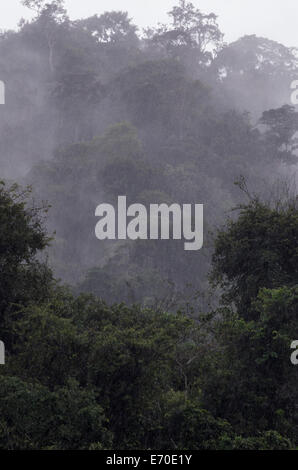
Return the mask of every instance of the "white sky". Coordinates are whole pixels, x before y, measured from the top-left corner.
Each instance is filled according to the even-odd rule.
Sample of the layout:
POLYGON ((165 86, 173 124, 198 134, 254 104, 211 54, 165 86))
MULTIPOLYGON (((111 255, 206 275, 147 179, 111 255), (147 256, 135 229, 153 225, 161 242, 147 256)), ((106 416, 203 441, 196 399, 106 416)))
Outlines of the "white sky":
MULTIPOLYGON (((225 36, 225 41, 231 42, 246 34, 254 34, 278 41, 288 46, 298 46, 298 0, 192 0, 193 4, 206 13, 213 12, 217 14, 220 27, 225 36)), ((139 27, 151 26, 161 22, 167 22, 167 13, 179 0, 66 0, 65 4, 70 17, 74 19, 91 16, 96 13, 101 15, 104 11, 119 10, 128 11, 129 15, 139 27)), ((0 16, 0 29, 7 29, 16 27, 21 17, 30 18, 30 14, 26 8, 21 5, 21 0, 0 0, 1 9, 0 16)))

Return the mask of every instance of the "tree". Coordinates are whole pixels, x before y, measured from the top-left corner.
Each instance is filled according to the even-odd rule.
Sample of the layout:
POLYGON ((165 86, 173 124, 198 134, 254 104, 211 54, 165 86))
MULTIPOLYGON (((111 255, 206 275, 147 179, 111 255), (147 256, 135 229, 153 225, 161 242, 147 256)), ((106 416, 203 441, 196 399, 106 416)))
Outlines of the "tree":
POLYGON ((64 21, 66 17, 65 14, 64 4, 64 0, 51 0, 50 2, 47 0, 22 0, 23 5, 33 10, 40 16, 42 15, 50 17, 60 21, 64 21))
POLYGON ((213 372, 205 385, 203 403, 214 415, 226 419, 232 426, 236 434, 243 434, 246 439, 236 438, 233 447, 240 448, 251 445, 262 448, 296 447, 297 439, 297 404, 296 370, 290 361, 291 350, 290 345, 297 336, 297 286, 272 289, 261 289, 256 299, 252 300, 251 314, 249 319, 245 319, 230 307, 217 310, 217 327, 214 323, 216 347, 213 352, 213 372), (254 443, 255 429, 258 430, 259 437, 254 443))
POLYGON ((265 136, 267 143, 271 144, 275 149, 275 153, 279 153, 284 160, 293 163, 297 163, 297 156, 292 153, 298 148, 298 139, 295 137, 298 131, 298 114, 295 110, 295 106, 285 105, 277 109, 272 109, 264 112, 260 120, 260 124, 264 125, 266 129, 265 132, 265 136))
POLYGON ((184 0, 180 0, 179 5, 175 7, 168 13, 172 21, 170 26, 165 25, 161 25, 155 29, 147 30, 147 36, 153 43, 165 50, 169 56, 179 58, 185 61, 190 69, 194 72, 202 65, 206 65, 211 59, 213 54, 219 47, 222 41, 223 36, 218 27, 215 14, 204 14, 191 3, 184 0), (196 62, 191 69, 191 61, 196 62))
POLYGON ((131 21, 126 12, 118 11, 106 12, 100 16, 96 15, 86 19, 78 20, 73 22, 72 26, 78 30, 84 32, 86 36, 92 39, 97 51, 98 63, 101 75, 105 80, 110 81, 111 77, 115 76, 118 71, 137 60, 140 54, 139 47, 139 39, 137 33, 137 28, 131 21))
POLYGON ((240 315, 247 319, 253 318, 256 313, 251 307, 252 303, 256 298, 261 288, 273 289, 282 286, 293 286, 298 283, 298 271, 297 267, 298 257, 297 239, 298 227, 298 212, 296 202, 294 201, 285 206, 270 207, 254 197, 248 204, 241 207, 239 216, 237 220, 230 219, 224 228, 218 232, 215 242, 215 247, 212 259, 212 279, 223 288, 223 301, 235 304, 240 315))
POLYGON ((106 12, 100 16, 96 15, 86 19, 77 21, 76 24, 78 24, 86 30, 101 44, 112 44, 124 42, 128 43, 130 42, 134 43, 138 41, 136 35, 137 27, 132 24, 131 20, 126 12, 116 11, 111 12, 106 12))
POLYGON ((23 4, 37 13, 37 22, 46 38, 47 43, 49 52, 48 59, 50 71, 53 75, 55 69, 54 62, 54 50, 56 42, 56 36, 57 32, 56 27, 58 25, 64 24, 67 20, 66 10, 64 8, 64 0, 52 0, 50 3, 46 0, 23 0, 23 4))
POLYGON ((212 13, 210 14, 203 14, 200 10, 196 9, 192 3, 185 0, 180 0, 179 5, 174 7, 169 13, 169 15, 172 19, 172 25, 174 29, 187 32, 188 34, 189 45, 195 44, 196 46, 202 54, 206 53, 208 46, 212 46, 216 48, 220 45, 223 36, 219 30, 216 21, 216 15, 212 13))
POLYGON ((52 274, 45 264, 39 263, 37 255, 48 246, 50 239, 46 234, 43 224, 43 213, 47 208, 32 207, 28 206, 29 189, 22 191, 16 185, 7 189, 3 181, 0 185, 0 218, 1 222, 0 241, 0 322, 2 337, 8 348, 12 340, 11 332, 12 314, 17 310, 17 304, 23 304, 46 297, 51 290, 52 282, 52 274))
POLYGON ((296 78, 297 62, 296 54, 294 49, 286 47, 278 42, 254 35, 247 35, 229 44, 225 44, 218 52, 212 63, 209 71, 211 80, 214 84, 218 98, 227 106, 251 112, 254 118, 258 120, 264 110, 280 106, 284 103, 288 103, 290 98, 289 83, 296 78))
POLYGON ((25 382, 16 377, 0 375, 0 408, 1 412, 0 425, 0 450, 57 450, 70 449, 79 450, 83 449, 87 450, 94 445, 98 449, 105 449, 110 448, 112 435, 107 429, 107 421, 104 415, 102 407, 97 403, 94 391, 80 388, 76 381, 70 379, 66 385, 53 391, 46 387, 35 382, 25 382))

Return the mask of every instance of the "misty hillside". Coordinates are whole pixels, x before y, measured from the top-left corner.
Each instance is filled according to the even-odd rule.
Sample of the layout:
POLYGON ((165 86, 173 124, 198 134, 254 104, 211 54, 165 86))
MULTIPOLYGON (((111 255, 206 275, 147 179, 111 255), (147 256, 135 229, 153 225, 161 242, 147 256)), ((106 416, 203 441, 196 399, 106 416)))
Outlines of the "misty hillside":
POLYGON ((6 106, 2 108, 0 122, 0 166, 3 177, 33 186, 36 200, 50 203, 48 230, 56 233, 48 258, 57 276, 75 286, 78 291, 93 292, 111 303, 116 300, 155 302, 161 298, 170 298, 191 283, 194 291, 204 288, 210 263, 211 231, 220 225, 231 208, 244 198, 234 183, 244 176, 251 191, 264 194, 278 178, 292 174, 296 158, 290 149, 284 147, 295 133, 295 118, 291 114, 291 108, 282 108, 280 119, 293 119, 293 132, 275 139, 272 120, 260 127, 260 119, 264 111, 290 103, 290 86, 297 69, 297 51, 265 38, 246 36, 231 44, 225 44, 214 15, 181 5, 170 12, 168 24, 141 32, 125 12, 110 12, 82 20, 70 21, 60 1, 37 10, 34 21, 21 23, 19 30, 2 33, 0 43, 0 63, 1 79, 6 83, 6 106), (205 203, 205 242, 203 250, 197 253, 185 253, 181 242, 98 242, 94 235, 94 209, 100 203, 115 203, 120 194, 125 194, 131 203, 205 203))
MULTIPOLYGON (((140 31, 125 11, 113 11, 79 20, 70 20, 62 0, 22 0, 35 14, 30 22, 22 20, 17 31, 3 31, 0 36, 0 80, 5 83, 5 104, 0 107, 0 450, 157 450, 161 451, 232 450, 277 450, 298 449, 297 379, 298 345, 298 201, 296 188, 298 114, 291 102, 292 82, 298 79, 298 50, 255 35, 242 37, 227 45, 213 13, 199 10, 192 3, 182 0, 169 11, 167 24, 140 31), (185 240, 175 236, 174 215, 169 239, 97 239, 95 209, 104 202, 116 208, 119 196, 126 196, 128 204, 140 203, 146 208, 154 204, 204 205, 204 239, 202 249, 186 251, 185 240)), ((197 219, 189 214, 189 233, 197 219)))

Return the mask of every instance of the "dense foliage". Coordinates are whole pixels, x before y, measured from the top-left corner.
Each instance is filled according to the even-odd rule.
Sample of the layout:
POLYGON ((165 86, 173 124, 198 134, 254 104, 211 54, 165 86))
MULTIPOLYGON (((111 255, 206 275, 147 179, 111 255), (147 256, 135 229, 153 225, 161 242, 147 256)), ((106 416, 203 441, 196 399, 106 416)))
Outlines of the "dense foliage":
MULTIPOLYGON (((239 218, 229 222, 218 234, 215 245, 213 278, 224 286, 224 306, 207 314, 190 309, 173 313, 122 304, 108 305, 97 297, 85 294, 75 297, 65 288, 54 282, 46 265, 36 259, 36 250, 44 248, 48 242, 38 212, 30 210, 25 200, 19 202, 17 188, 7 189, 3 185, 0 197, 1 221, 9 214, 17 214, 19 223, 12 231, 12 223, 1 223, 1 270, 7 269, 4 261, 12 256, 10 247, 14 246, 14 279, 9 282, 15 287, 1 290, 1 320, 5 324, 1 331, 7 347, 7 364, 0 369, 0 398, 1 420, 0 445, 2 449, 284 449, 297 446, 297 395, 295 367, 290 363, 290 343, 298 334, 296 321, 298 299, 294 254, 297 249, 297 210, 292 203, 289 207, 271 208, 255 200, 242 208, 239 218), (284 249, 293 252, 292 261, 285 265, 284 249), (259 284, 246 267, 254 264, 259 284), (18 226, 23 229, 17 237, 18 226), (230 241, 237 236, 237 244, 230 241), (240 306, 236 311, 232 304, 240 306)), ((1 271, 1 280, 7 275, 1 271)))

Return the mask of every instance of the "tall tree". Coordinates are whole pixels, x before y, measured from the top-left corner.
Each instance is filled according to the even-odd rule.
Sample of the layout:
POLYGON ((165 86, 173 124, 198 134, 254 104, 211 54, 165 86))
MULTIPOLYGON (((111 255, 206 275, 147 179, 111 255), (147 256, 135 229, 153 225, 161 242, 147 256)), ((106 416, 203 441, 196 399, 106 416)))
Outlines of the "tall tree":
POLYGON ((46 38, 49 51, 49 55, 48 58, 50 70, 53 75, 54 71, 54 50, 56 42, 55 35, 56 37, 56 30, 55 26, 64 23, 67 19, 66 11, 64 8, 64 0, 52 0, 50 3, 46 0, 22 0, 22 3, 29 8, 37 13, 37 19, 46 38))
POLYGON ((179 58, 185 61, 189 68, 193 62, 193 71, 199 66, 208 63, 211 59, 214 52, 218 49, 222 42, 223 36, 219 29, 216 19, 218 19, 214 13, 207 14, 203 13, 190 2, 184 0, 180 0, 179 5, 175 7, 168 13, 171 19, 171 25, 160 25, 155 29, 147 30, 147 35, 151 41, 166 52, 169 56, 179 58))
POLYGON ((264 112, 260 120, 260 124, 264 125, 266 129, 265 134, 266 140, 275 146, 276 150, 284 154, 284 159, 289 158, 296 163, 298 158, 293 153, 298 147, 298 140, 296 135, 298 131, 298 114, 295 110, 295 106, 285 105, 277 109, 271 109, 264 112))

